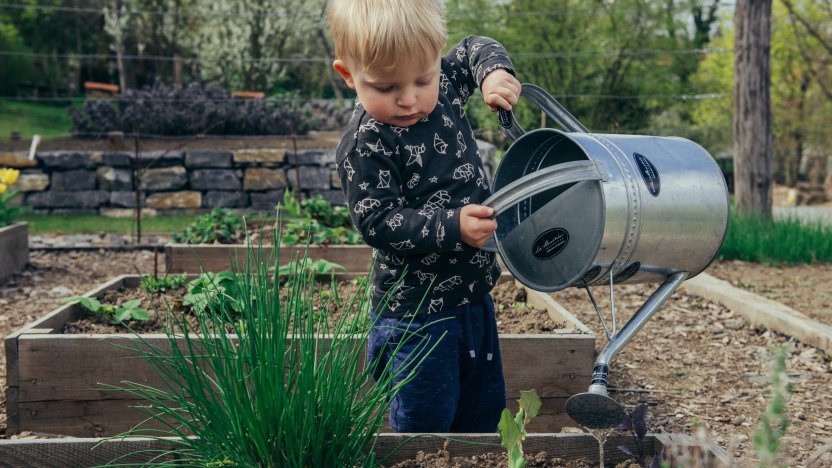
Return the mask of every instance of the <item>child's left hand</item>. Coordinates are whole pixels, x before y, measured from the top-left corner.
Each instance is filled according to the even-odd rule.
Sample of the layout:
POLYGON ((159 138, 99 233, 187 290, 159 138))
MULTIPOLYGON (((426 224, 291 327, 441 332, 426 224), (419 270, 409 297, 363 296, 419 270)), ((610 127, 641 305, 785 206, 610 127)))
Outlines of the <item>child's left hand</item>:
POLYGON ((510 111, 519 98, 521 89, 521 84, 511 73, 501 68, 497 68, 484 77, 480 87, 485 102, 493 113, 500 108, 510 111))

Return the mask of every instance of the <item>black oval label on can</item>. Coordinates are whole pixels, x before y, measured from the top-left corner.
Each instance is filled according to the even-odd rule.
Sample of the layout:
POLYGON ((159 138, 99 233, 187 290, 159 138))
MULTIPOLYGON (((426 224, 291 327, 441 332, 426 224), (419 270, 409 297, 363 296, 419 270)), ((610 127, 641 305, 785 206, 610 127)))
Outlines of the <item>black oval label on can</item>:
POLYGON ((613 278, 613 282, 621 282, 625 281, 630 278, 638 272, 640 268, 640 262, 634 262, 625 268, 621 271, 613 278))
POLYGON ((554 228, 546 231, 536 238, 532 246, 532 254, 537 258, 543 260, 549 259, 559 254, 566 246, 569 240, 569 234, 565 229, 559 228, 554 228))
POLYGON ((586 271, 582 276, 581 279, 584 285, 588 284, 594 280, 600 273, 602 269, 601 265, 597 265, 586 271))
POLYGON ((646 186, 652 196, 657 197, 659 194, 661 187, 661 183, 659 174, 655 167, 645 156, 635 152, 633 155, 646 186))

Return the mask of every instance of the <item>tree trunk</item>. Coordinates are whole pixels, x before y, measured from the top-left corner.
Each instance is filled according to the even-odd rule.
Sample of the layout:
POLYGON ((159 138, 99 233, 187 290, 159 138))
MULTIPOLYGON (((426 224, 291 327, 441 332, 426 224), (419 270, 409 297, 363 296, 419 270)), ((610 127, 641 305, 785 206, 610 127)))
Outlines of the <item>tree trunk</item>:
POLYGON ((737 210, 741 213, 756 213, 767 217, 771 217, 772 193, 772 119, 770 107, 770 60, 772 0, 737 0, 735 14, 736 35, 735 39, 734 116, 735 199, 737 210))

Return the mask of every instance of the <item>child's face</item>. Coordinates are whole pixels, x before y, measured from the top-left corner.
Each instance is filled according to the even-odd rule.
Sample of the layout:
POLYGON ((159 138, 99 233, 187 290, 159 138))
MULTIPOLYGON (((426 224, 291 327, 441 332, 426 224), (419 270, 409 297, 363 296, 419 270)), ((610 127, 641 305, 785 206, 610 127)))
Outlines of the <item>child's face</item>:
POLYGON ((383 123, 401 127, 407 127, 413 125, 433 111, 438 102, 440 67, 440 59, 438 55, 431 65, 427 67, 412 62, 403 65, 388 73, 373 73, 365 71, 362 67, 339 59, 335 61, 334 66, 350 88, 355 90, 361 103, 370 116, 383 123))

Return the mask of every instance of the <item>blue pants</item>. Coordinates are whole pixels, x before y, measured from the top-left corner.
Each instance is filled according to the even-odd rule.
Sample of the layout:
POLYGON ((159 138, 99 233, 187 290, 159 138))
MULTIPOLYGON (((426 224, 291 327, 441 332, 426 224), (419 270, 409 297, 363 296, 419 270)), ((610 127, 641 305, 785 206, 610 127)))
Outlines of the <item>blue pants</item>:
MULTIPOLYGON (((393 372, 406 368, 412 361, 413 349, 426 345, 420 337, 427 336, 429 346, 437 345, 419 367, 415 378, 403 386, 391 402, 390 411, 390 426, 396 432, 440 433, 469 432, 496 432, 501 413, 505 406, 505 388, 493 302, 490 296, 486 295, 476 303, 413 319, 377 317, 374 328, 370 332, 368 346, 368 361, 372 364, 376 358, 375 378, 389 364, 393 372), (415 333, 394 353, 397 344, 408 334, 407 329, 415 333)), ((402 372, 393 383, 400 381, 408 372, 402 372)))

